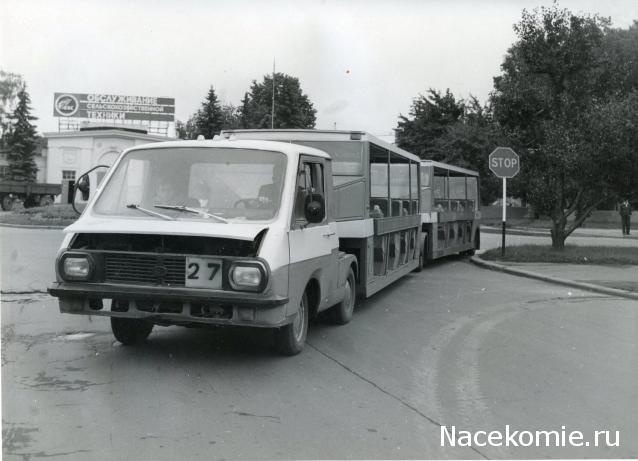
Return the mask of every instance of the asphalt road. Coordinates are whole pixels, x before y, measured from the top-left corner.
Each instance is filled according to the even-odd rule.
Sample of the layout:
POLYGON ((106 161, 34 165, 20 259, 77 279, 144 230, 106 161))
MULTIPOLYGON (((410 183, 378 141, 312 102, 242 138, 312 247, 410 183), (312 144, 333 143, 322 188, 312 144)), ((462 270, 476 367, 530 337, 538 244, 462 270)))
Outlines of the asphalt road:
POLYGON ((451 458, 638 457, 638 305, 635 301, 602 296, 480 269, 461 258, 449 258, 405 278, 357 307, 353 323, 340 327, 312 324, 306 350, 294 358, 281 358, 269 350, 270 336, 262 330, 156 328, 146 344, 135 348, 122 347, 113 340, 107 319, 59 314, 55 300, 40 292, 52 278, 52 264, 61 236, 59 232, 2 228, 2 392, 3 454, 6 460, 23 460, 54 457, 61 459, 195 459, 326 458, 365 459, 451 458), (519 430, 580 430, 590 441, 594 430, 619 431, 619 447, 541 448, 440 447, 441 425, 455 425, 458 430, 505 430, 505 424, 519 430))

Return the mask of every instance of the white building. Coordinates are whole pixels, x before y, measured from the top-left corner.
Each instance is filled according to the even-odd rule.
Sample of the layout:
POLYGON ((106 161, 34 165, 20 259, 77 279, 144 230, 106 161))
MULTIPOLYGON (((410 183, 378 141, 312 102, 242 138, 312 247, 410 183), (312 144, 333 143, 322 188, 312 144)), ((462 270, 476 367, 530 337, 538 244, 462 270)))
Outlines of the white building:
MULTIPOLYGON (((112 165, 120 153, 127 148, 143 144, 155 142, 173 140, 173 138, 157 135, 149 135, 144 128, 119 126, 121 127, 93 125, 85 125, 78 131, 67 131, 43 133, 47 142, 46 155, 46 166, 43 178, 46 183, 61 183, 63 187, 61 196, 56 199, 56 203, 70 203, 74 182, 81 174, 97 165, 112 165)), ((98 183, 102 176, 106 171, 98 172, 98 183)))

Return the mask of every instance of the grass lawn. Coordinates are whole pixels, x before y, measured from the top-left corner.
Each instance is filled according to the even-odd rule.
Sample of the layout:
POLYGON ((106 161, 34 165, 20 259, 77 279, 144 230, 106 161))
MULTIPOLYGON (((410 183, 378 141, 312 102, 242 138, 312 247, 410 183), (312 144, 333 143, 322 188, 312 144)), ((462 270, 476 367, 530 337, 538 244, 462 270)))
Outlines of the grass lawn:
POLYGON ((0 223, 27 225, 56 226, 66 226, 71 224, 79 217, 70 205, 50 205, 52 206, 41 207, 25 208, 19 207, 10 212, 0 214, 0 223))
POLYGON ((638 247, 601 247, 566 245, 564 251, 557 251, 548 245, 521 245, 519 246, 506 246, 505 257, 501 259, 501 249, 497 248, 489 250, 479 256, 483 259, 493 261, 518 262, 558 263, 581 264, 636 265, 638 265, 638 247))

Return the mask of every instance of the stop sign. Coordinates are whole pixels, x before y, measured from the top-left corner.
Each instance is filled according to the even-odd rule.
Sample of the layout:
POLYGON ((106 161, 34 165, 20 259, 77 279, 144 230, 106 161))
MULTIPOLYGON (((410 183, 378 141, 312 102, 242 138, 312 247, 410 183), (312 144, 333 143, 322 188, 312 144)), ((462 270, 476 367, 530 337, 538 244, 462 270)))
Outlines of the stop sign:
POLYGON ((489 156, 489 168, 497 177, 504 178, 511 178, 517 175, 520 170, 520 164, 519 157, 511 148, 505 147, 497 147, 489 156))

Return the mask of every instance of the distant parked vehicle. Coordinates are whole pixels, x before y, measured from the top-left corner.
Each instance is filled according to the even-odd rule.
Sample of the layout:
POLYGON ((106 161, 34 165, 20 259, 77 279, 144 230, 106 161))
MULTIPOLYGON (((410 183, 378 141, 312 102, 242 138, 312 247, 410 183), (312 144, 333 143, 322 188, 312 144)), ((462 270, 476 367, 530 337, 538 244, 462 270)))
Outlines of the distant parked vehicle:
POLYGON ((15 201, 22 201, 25 208, 37 206, 47 206, 53 203, 55 196, 61 194, 62 190, 61 184, 29 183, 13 181, 3 181, 0 181, 0 202, 2 210, 7 211, 12 211, 15 201))

